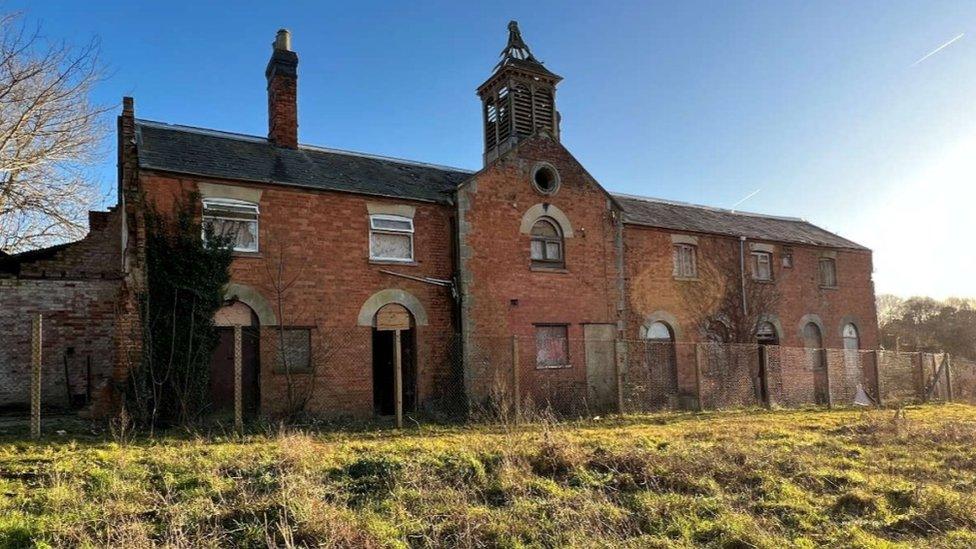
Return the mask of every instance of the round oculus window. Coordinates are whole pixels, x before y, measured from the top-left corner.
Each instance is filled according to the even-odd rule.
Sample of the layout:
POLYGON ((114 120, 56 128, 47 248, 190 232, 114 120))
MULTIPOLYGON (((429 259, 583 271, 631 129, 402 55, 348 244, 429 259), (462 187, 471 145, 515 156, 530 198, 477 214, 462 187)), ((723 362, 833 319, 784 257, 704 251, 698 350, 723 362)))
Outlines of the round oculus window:
POLYGON ((556 192, 559 186, 559 179, 558 172, 551 165, 545 164, 538 164, 533 173, 533 184, 538 191, 544 194, 552 194, 556 192))

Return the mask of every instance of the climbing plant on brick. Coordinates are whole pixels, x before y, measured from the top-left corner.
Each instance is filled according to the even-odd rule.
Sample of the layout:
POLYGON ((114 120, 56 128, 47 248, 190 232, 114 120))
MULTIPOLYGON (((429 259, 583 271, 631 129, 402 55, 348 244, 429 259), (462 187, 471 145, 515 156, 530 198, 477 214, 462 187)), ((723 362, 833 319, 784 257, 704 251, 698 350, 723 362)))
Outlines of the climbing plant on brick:
POLYGON ((146 236, 147 291, 141 298, 145 352, 141 363, 131 371, 127 406, 134 418, 146 427, 178 423, 184 425, 191 424, 206 411, 211 357, 218 342, 218 336, 213 322, 214 314, 224 304, 223 289, 229 279, 229 267, 232 257, 229 237, 214 235, 210 227, 202 226, 198 209, 199 197, 192 195, 186 199, 177 201, 171 212, 162 212, 150 207, 145 215, 146 236))

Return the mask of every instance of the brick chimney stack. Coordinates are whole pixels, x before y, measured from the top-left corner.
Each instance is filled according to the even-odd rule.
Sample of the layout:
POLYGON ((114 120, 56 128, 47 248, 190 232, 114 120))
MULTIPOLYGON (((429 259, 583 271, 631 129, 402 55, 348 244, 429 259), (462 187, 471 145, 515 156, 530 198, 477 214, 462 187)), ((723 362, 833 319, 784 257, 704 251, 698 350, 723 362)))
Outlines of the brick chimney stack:
POLYGON ((291 48, 291 35, 287 29, 279 29, 273 44, 273 52, 266 69, 268 100, 269 140, 277 146, 291 148, 298 148, 297 92, 297 74, 298 56, 291 48))

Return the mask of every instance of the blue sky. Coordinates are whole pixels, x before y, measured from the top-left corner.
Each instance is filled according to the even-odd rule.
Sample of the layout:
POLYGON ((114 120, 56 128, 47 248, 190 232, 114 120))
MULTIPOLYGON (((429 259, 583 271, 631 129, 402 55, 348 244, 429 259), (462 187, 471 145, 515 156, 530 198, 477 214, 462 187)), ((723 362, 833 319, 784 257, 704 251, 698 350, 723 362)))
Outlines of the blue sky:
MULTIPOLYGON (((728 207, 760 188, 740 209, 803 217, 874 249, 877 291, 937 296, 976 294, 976 2, 594 2, 463 3, 458 2, 336 3, 314 2, 7 2, 4 10, 22 10, 51 37, 79 43, 99 36, 110 77, 99 87, 97 101, 117 105, 122 95, 134 95, 138 117, 260 135, 266 134, 265 66, 275 30, 287 26, 299 57, 299 113, 301 142, 471 168, 481 167, 480 110, 474 90, 489 74, 506 39, 506 21, 516 18, 534 54, 565 79, 557 94, 564 143, 609 190, 728 207), (962 33, 962 38, 918 64, 917 60, 962 33)), ((96 170, 107 194, 115 188, 114 143, 107 143, 104 163, 96 170)))

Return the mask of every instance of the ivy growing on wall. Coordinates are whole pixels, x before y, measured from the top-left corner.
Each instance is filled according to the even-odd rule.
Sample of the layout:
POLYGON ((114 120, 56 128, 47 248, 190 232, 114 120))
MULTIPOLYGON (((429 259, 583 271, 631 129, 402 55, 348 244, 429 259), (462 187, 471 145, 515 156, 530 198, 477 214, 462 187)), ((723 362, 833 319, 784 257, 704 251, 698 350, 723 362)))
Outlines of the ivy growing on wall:
POLYGON ((229 280, 231 249, 229 239, 215 235, 200 222, 199 197, 195 195, 176 202, 171 212, 161 212, 151 207, 145 213, 147 290, 141 301, 144 349, 142 363, 131 370, 127 409, 137 421, 147 427, 176 424, 187 425, 198 419, 206 410, 209 399, 209 374, 211 359, 219 337, 214 325, 214 314, 223 304, 223 289, 229 280))

